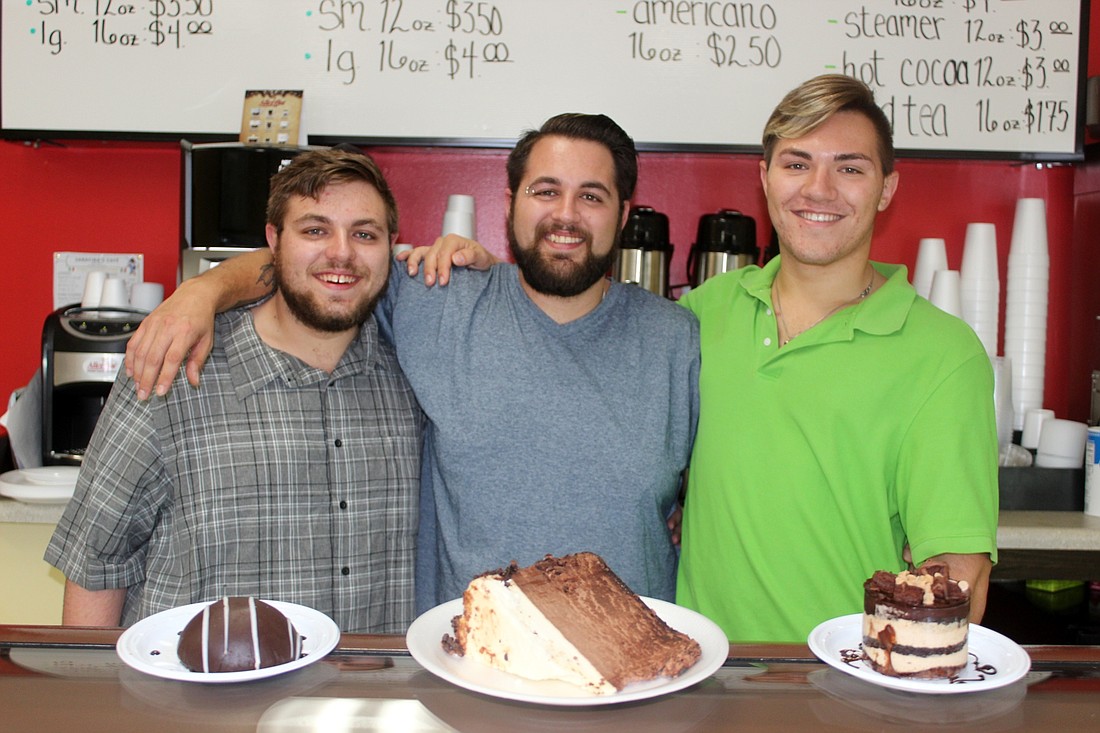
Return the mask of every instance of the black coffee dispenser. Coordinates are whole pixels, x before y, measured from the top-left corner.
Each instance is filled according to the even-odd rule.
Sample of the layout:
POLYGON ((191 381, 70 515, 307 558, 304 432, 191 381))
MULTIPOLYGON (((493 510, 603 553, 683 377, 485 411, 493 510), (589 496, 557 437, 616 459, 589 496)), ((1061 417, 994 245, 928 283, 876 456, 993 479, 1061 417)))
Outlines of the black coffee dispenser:
POLYGON ((109 310, 87 309, 74 304, 53 312, 45 320, 42 339, 42 441, 43 465, 81 465, 93 431, 123 361, 127 342, 144 317, 145 312, 121 308, 109 310))
POLYGON ((733 209, 724 209, 715 214, 705 214, 700 219, 696 239, 689 257, 689 280, 693 286, 697 286, 712 276, 758 263, 759 251, 756 242, 756 230, 753 218, 733 209))
POLYGON ((193 143, 181 140, 181 236, 180 281, 197 275, 233 256, 266 245, 266 209, 271 177, 300 153, 316 146, 292 147, 237 143, 193 143))
POLYGON ((613 269, 613 278, 625 283, 633 283, 664 297, 668 297, 668 274, 673 248, 669 241, 669 226, 668 217, 650 207, 632 207, 622 233, 620 250, 613 269))

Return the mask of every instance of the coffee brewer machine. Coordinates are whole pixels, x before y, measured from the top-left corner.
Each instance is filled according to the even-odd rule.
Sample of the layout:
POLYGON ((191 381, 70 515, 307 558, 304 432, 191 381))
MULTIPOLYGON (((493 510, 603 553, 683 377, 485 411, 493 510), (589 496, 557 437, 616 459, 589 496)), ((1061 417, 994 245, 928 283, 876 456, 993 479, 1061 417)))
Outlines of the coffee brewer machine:
POLYGON ((705 214, 700 219, 696 239, 689 257, 689 280, 693 287, 702 284, 706 279, 728 271, 756 264, 759 257, 759 250, 756 244, 756 230, 753 218, 735 210, 725 209, 715 214, 705 214))
POLYGON ((313 147, 270 146, 238 143, 210 143, 196 144, 183 140, 181 144, 181 238, 180 281, 197 275, 231 257, 266 245, 266 208, 271 177, 300 153, 313 147))
POLYGON ((668 296, 668 274, 673 248, 669 241, 669 224, 667 216, 649 207, 632 207, 622 233, 620 250, 613 268, 613 278, 625 283, 633 283, 664 297, 668 296))
POLYGON ((84 455, 97 421, 123 360, 128 339, 137 328, 145 312, 121 308, 109 310, 88 309, 73 305, 54 311, 45 320, 42 339, 42 447, 43 465, 81 465, 84 455))

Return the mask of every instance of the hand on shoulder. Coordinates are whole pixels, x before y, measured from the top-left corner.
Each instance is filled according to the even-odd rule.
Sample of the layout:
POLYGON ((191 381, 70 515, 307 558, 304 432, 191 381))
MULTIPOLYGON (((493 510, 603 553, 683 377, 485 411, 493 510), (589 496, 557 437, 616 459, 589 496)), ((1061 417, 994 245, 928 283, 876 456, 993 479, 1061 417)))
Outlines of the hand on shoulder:
POLYGON ((425 284, 430 287, 437 283, 444 286, 448 283, 452 266, 463 267, 478 270, 487 270, 500 261, 477 241, 452 234, 435 239, 433 245, 414 248, 396 255, 396 260, 406 262, 408 274, 413 277, 423 268, 425 284))

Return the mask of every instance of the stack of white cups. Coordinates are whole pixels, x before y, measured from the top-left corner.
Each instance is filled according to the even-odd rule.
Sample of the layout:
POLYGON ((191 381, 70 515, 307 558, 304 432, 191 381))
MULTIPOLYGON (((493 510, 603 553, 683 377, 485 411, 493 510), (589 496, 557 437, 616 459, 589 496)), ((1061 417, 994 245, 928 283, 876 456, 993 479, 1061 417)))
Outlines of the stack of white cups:
POLYGON ((472 195, 455 195, 448 196, 447 208, 444 214, 441 235, 445 236, 449 234, 455 234, 470 239, 476 239, 476 221, 475 200, 472 195))
POLYGON ((1045 209, 1045 201, 1037 198, 1021 198, 1017 203, 1008 262, 1004 355, 1011 359, 1015 430, 1022 430, 1024 417, 1029 409, 1042 408, 1044 388, 1049 278, 1049 258, 1045 209))
POLYGON ((922 238, 919 243, 916 265, 914 269, 912 283, 914 288, 920 296, 926 299, 930 299, 931 287, 935 272, 948 269, 946 253, 945 240, 941 238, 922 238))
POLYGON ((996 357, 998 350, 1000 286, 998 271, 998 260, 995 225, 990 223, 969 223, 967 228, 960 274, 960 288, 963 319, 971 326, 980 339, 990 357, 996 357))

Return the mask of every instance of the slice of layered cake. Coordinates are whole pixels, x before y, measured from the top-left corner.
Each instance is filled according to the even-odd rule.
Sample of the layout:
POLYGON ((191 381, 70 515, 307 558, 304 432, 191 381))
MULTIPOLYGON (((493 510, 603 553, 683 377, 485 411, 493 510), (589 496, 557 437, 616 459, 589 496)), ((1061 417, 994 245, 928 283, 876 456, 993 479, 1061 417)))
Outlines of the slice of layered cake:
POLYGON ((691 667, 702 655, 698 642, 668 626, 593 553, 579 553, 558 558, 550 556, 526 568, 515 565, 475 577, 463 595, 463 613, 452 620, 454 635, 443 636, 445 650, 532 680, 563 680, 598 695, 613 693, 631 683, 663 677, 675 677, 691 667))
POLYGON ((896 574, 880 570, 864 583, 864 612, 862 626, 863 655, 875 671, 891 676, 928 679, 950 677, 961 671, 967 665, 970 598, 968 584, 949 579, 947 567, 941 564, 929 564, 912 572, 906 571, 896 574))

